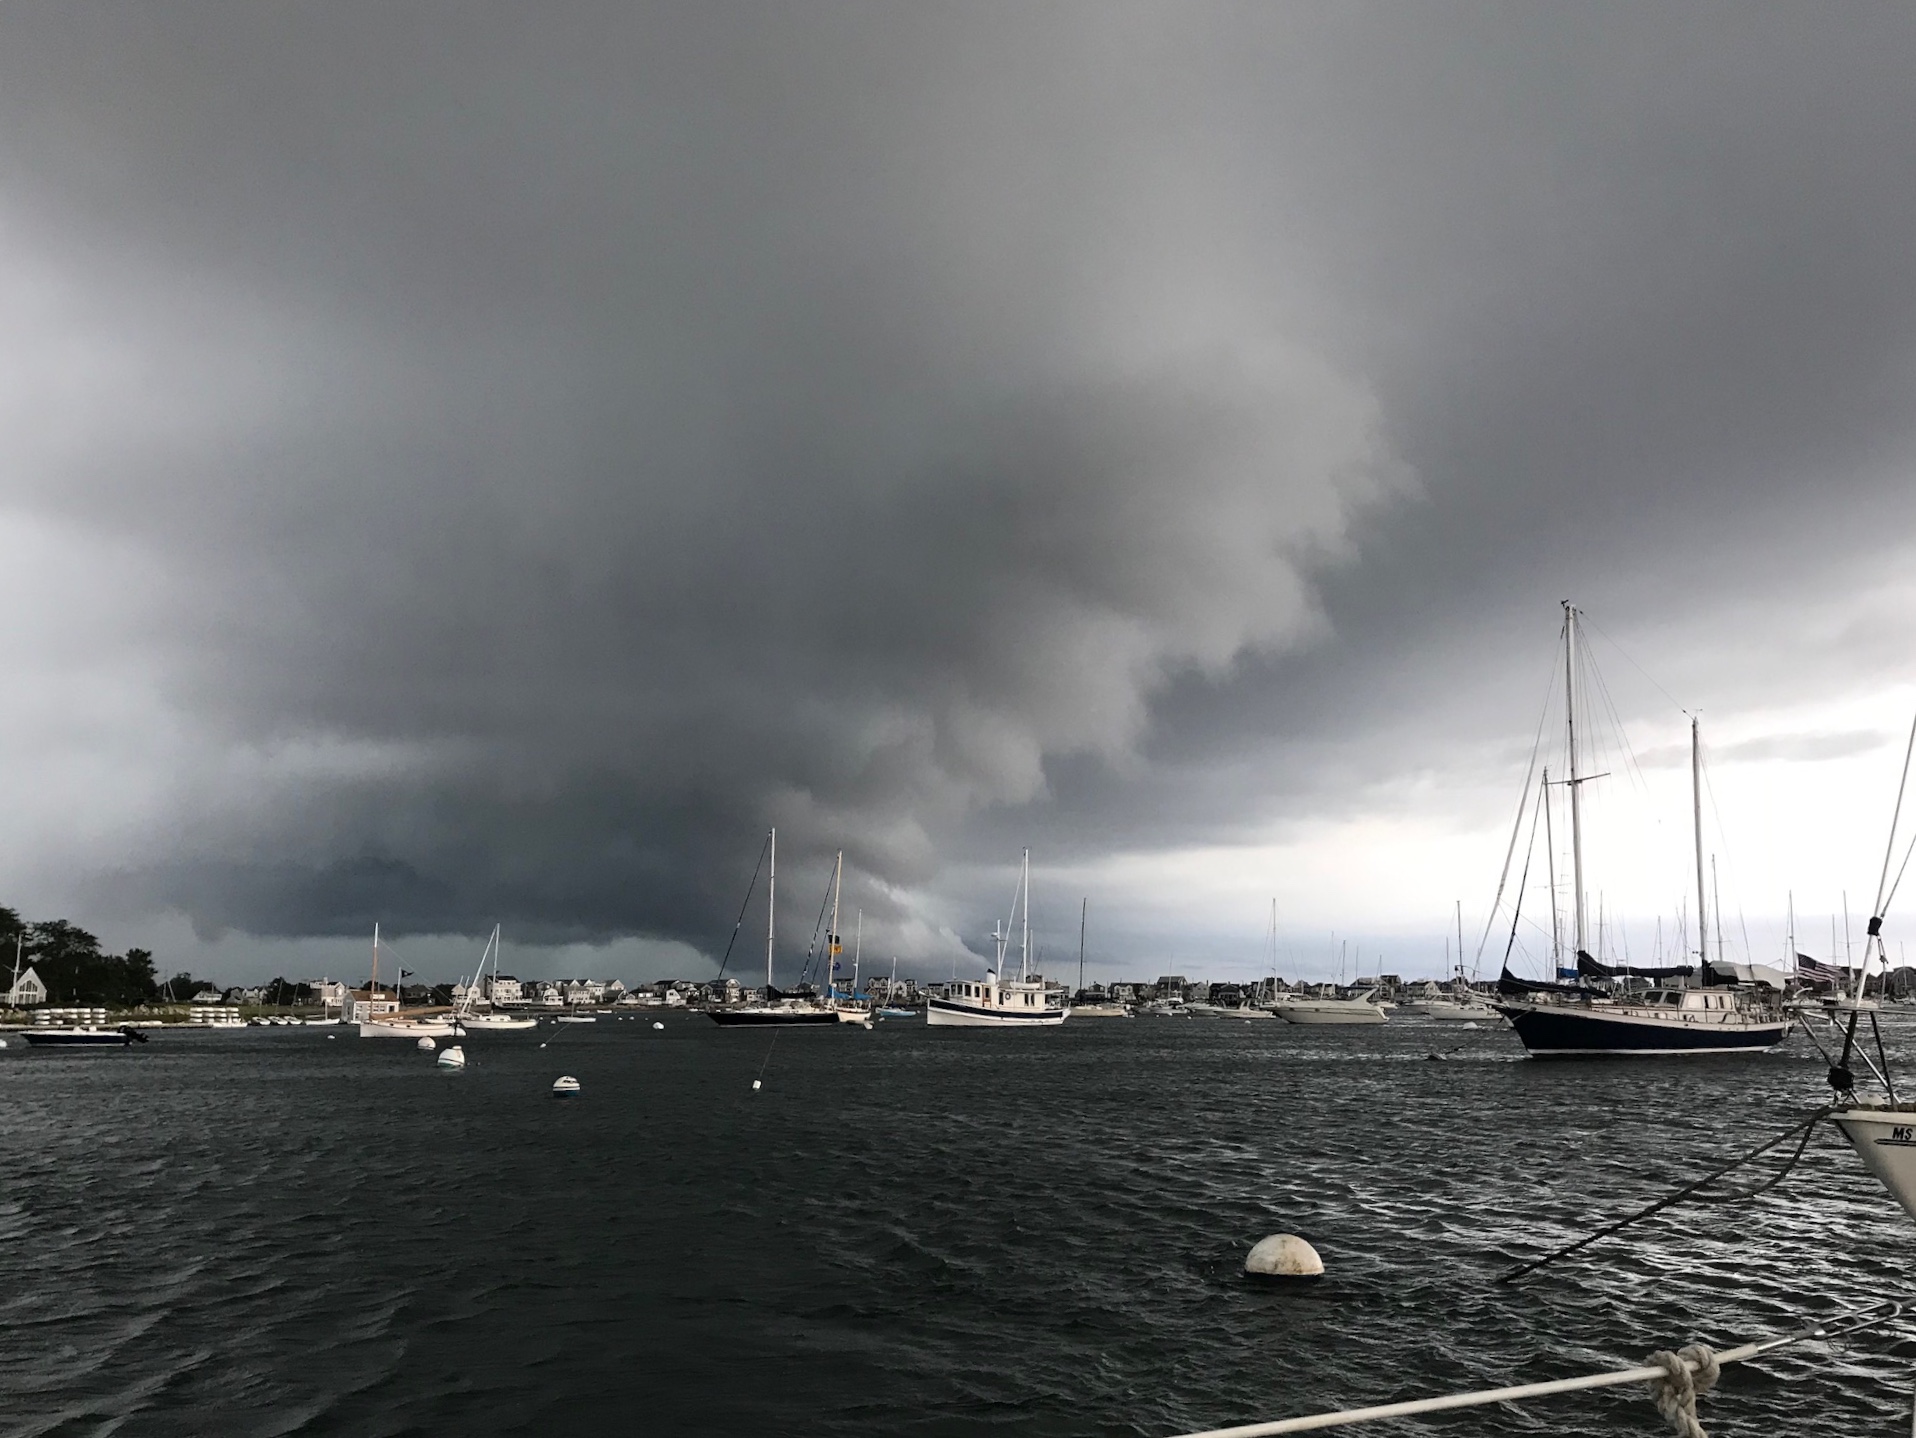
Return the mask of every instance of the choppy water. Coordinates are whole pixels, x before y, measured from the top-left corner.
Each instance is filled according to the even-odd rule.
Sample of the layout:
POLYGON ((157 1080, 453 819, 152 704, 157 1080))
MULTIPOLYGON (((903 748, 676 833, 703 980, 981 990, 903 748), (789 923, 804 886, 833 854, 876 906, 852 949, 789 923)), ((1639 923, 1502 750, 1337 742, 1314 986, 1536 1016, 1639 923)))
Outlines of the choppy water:
MULTIPOLYGON (((1803 1041, 1765 1059, 1547 1063, 1520 1060, 1513 1035, 1413 1022, 1342 1031, 1220 1021, 1081 1021, 1044 1034, 930 1029, 910 1023, 768 1035, 676 1017, 466 1039, 471 1068, 443 1073, 409 1044, 298 1030, 162 1034, 132 1051, 0 1053, 0 1428, 10 1434, 556 1434, 644 1433, 1145 1435, 1586 1371, 1699 1337, 1726 1344, 1790 1328, 1845 1297, 1909 1291, 1916 1230, 1832 1134, 1777 1191, 1747 1207, 1678 1210, 1518 1288, 1494 1285, 1498 1272, 1749 1147, 1822 1099, 1821 1067, 1803 1041), (1324 1253, 1330 1276, 1305 1292, 1252 1287, 1237 1274, 1250 1243, 1279 1229, 1304 1233, 1324 1253), (577 1101, 548 1095, 561 1071, 582 1079, 577 1101)), ((1908 1432, 1913 1346, 1871 1337, 1842 1352, 1812 1346, 1732 1369, 1704 1407, 1712 1435, 1908 1432)), ((1659 1421, 1640 1389, 1355 1432, 1653 1434, 1659 1421)))

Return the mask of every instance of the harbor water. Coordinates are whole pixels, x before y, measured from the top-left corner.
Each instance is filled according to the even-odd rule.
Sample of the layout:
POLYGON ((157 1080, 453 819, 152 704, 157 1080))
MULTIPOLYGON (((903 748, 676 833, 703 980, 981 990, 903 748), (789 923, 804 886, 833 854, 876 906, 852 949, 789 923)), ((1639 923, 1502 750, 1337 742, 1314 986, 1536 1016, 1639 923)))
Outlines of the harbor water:
MULTIPOLYGON (((10 1434, 430 1434, 1149 1435, 1594 1371, 1700 1338, 1722 1346, 1791 1329, 1847 1301, 1909 1292, 1916 1229, 1831 1131, 1780 1187, 1747 1205, 1679 1208, 1512 1287, 1494 1282, 1506 1268, 1659 1196, 1787 1127, 1826 1096, 1822 1065, 1801 1035, 1773 1056, 1714 1059, 1532 1062, 1508 1032, 1399 1019, 1376 1029, 1312 1029, 1228 1020, 1085 1020, 1043 1033, 927 1028, 921 1021, 782 1032, 724 1031, 691 1014, 466 1037, 467 1068, 445 1071, 411 1045, 321 1028, 159 1033, 131 1050, 1 1052, 0 1431, 10 1434), (1310 1288, 1256 1287, 1239 1273, 1251 1243, 1278 1230, 1302 1234, 1323 1254, 1328 1275, 1310 1288), (552 1099, 558 1074, 580 1078, 578 1098, 552 1099)), ((1702 1409, 1711 1435, 1907 1432, 1912 1351, 1892 1333, 1798 1348, 1730 1369, 1702 1409)), ((1612 1435, 1662 1432, 1645 1390, 1629 1389, 1353 1432, 1612 1435)))

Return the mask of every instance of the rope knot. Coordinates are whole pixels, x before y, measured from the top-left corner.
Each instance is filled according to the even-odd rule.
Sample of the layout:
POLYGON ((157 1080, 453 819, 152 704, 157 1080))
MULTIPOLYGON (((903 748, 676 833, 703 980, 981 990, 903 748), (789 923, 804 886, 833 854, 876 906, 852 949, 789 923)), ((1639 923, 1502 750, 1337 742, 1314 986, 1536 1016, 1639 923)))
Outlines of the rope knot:
POLYGON ((1655 1405, 1680 1438, 1707 1438, 1697 1416, 1696 1401, 1716 1386, 1722 1370, 1712 1350, 1705 1344, 1693 1344, 1675 1352, 1660 1350, 1650 1355, 1646 1363, 1664 1368, 1666 1376, 1656 1381, 1655 1405))

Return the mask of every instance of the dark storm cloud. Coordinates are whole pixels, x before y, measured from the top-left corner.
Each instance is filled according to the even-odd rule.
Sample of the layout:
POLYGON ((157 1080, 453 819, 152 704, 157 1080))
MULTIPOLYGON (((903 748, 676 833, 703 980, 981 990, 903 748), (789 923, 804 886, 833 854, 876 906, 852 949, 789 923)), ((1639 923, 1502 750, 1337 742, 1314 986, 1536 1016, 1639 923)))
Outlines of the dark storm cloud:
POLYGON ((9 10, 0 47, 0 203, 5 204, 11 505, 147 557, 152 575, 124 619, 188 748, 253 757, 168 793, 104 882, 216 930, 468 929, 488 915, 554 938, 632 931, 712 943, 772 821, 807 874, 841 843, 872 889, 876 922, 903 927, 949 854, 996 857, 1037 828, 1085 853, 1230 831, 1284 796, 1330 792, 1441 731, 1501 745, 1485 715, 1531 683, 1506 663, 1566 586, 1630 619, 1682 601, 1720 610, 1789 592, 1791 544, 1830 548, 1846 506, 1898 506, 1911 352, 1911 21, 1893 10, 995 8, 419 6, 9 10))

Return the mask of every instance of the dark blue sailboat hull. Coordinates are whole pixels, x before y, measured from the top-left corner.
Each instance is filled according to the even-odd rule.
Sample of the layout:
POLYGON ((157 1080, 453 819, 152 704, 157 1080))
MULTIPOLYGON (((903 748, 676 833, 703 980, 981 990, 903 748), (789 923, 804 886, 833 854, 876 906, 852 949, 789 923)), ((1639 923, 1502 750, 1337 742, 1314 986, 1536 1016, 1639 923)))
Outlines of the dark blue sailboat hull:
POLYGON ((1745 1024, 1643 1020, 1617 1016, 1600 1016, 1570 1005, 1498 1005, 1499 1011, 1508 1017, 1528 1052, 1537 1056, 1658 1056, 1767 1051, 1784 1041, 1791 1026, 1785 1019, 1745 1024))

